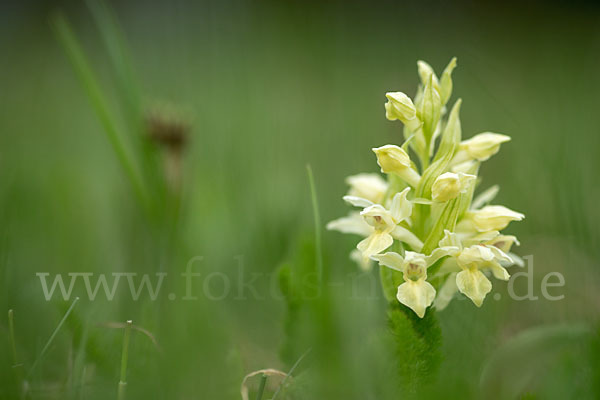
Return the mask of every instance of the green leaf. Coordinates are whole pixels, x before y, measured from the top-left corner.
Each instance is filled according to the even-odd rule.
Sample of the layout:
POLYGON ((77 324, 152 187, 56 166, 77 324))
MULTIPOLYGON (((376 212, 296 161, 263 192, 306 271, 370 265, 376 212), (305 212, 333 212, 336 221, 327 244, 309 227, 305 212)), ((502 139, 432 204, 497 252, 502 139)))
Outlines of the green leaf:
MULTIPOLYGON (((459 215, 458 213, 459 220, 463 216, 468 209, 469 209, 472 202, 475 189, 477 182, 473 182, 468 189, 467 192, 461 195, 461 199, 459 207, 459 215)), ((480 163, 475 161, 472 166, 465 172, 469 174, 476 175, 478 174, 480 163)))
POLYGON ((429 255, 437 247, 439 242, 444 237, 444 230, 454 231, 455 226, 458 218, 460 199, 465 195, 460 195, 460 196, 447 202, 446 203, 443 210, 426 240, 421 251, 424 254, 429 255))
POLYGON ((443 132, 438 150, 434 158, 434 162, 443 158, 446 158, 448 153, 454 154, 460 143, 462 134, 459 114, 462 100, 458 99, 455 103, 449 115, 448 120, 443 132))
MULTIPOLYGON (((123 38, 114 15, 105 2, 100 0, 87 0, 86 2, 91 12, 107 50, 109 58, 118 78, 119 89, 124 98, 124 106, 129 109, 128 116, 137 119, 141 118, 141 104, 139 91, 136 77, 132 67, 132 63, 123 38)), ((137 124, 141 121, 133 121, 137 124)))
POLYGON ((100 88, 100 86, 82 49, 69 24, 63 15, 59 14, 52 19, 52 25, 58 39, 65 51, 72 65, 82 84, 92 106, 98 116, 111 145, 131 184, 142 205, 147 209, 149 202, 146 192, 134 163, 133 157, 127 149, 124 144, 122 132, 117 128, 116 118, 109 109, 108 104, 100 88))
POLYGON ((448 101, 452 93, 453 85, 451 76, 452 72, 456 66, 457 62, 456 57, 453 57, 442 73, 440 81, 440 93, 442 105, 445 105, 448 101))
POLYGON ((439 148, 432 164, 424 172, 416 190, 416 197, 422 198, 431 199, 431 188, 435 180, 441 174, 445 172, 449 164, 460 141, 461 133, 459 114, 461 100, 459 99, 455 104, 450 114, 448 122, 443 133, 439 148))
POLYGON ((437 90, 435 89, 433 81, 433 74, 430 74, 428 82, 424 89, 423 95, 423 99, 420 110, 420 118, 423 123, 423 130, 427 149, 439 121, 442 108, 440 96, 437 90))

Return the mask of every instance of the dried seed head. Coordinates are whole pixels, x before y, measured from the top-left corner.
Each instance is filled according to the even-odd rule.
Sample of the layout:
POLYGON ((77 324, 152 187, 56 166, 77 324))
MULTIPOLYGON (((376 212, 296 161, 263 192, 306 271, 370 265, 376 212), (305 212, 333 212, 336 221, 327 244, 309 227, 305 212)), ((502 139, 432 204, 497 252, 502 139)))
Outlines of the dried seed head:
POLYGON ((146 119, 147 131, 149 136, 156 144, 174 152, 179 152, 183 150, 188 142, 190 126, 188 122, 180 116, 172 112, 168 112, 162 110, 150 112, 146 119))

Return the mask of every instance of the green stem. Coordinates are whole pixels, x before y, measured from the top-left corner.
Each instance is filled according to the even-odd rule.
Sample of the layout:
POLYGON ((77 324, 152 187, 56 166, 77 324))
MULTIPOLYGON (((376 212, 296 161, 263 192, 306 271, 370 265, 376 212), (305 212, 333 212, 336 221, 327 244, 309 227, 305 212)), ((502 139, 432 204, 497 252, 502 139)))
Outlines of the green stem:
POLYGON ((16 366, 18 362, 17 359, 16 345, 15 342, 14 325, 13 310, 11 309, 9 310, 8 311, 8 315, 9 331, 11 347, 13 358, 13 366, 16 366))
POLYGON ((323 262, 322 255, 321 232, 321 223, 319 211, 318 206, 318 202, 315 183, 311 165, 306 165, 311 194, 311 198, 313 210, 315 230, 316 263, 317 267, 318 280, 319 288, 323 281, 323 262))
POLYGON ((123 342, 121 364, 120 379, 118 387, 118 400, 125 400, 125 395, 127 382, 127 378, 126 373, 127 373, 128 353, 132 324, 132 320, 128 320, 126 323, 123 342))
POLYGON ((11 346, 13 361, 12 367, 15 371, 16 378, 18 387, 18 392, 20 397, 22 396, 23 384, 23 378, 22 365, 19 364, 17 356, 16 344, 16 340, 14 330, 14 314, 12 308, 8 312, 9 338, 11 346))
POLYGON ((424 153, 421 158, 421 176, 429 166, 430 165, 429 148, 430 144, 429 141, 426 141, 426 144, 424 153))
POLYGON ((421 398, 423 394, 422 389, 435 380, 440 366, 442 356, 441 349, 441 343, 442 339, 440 326, 433 309, 428 309, 423 319, 419 318, 414 312, 398 302, 389 303, 388 314, 390 332, 395 343, 395 348, 400 389, 406 399, 421 398))
POLYGON ((263 395, 267 379, 267 375, 263 374, 262 373, 261 379, 258 390, 256 398, 256 400, 261 400, 263 395))

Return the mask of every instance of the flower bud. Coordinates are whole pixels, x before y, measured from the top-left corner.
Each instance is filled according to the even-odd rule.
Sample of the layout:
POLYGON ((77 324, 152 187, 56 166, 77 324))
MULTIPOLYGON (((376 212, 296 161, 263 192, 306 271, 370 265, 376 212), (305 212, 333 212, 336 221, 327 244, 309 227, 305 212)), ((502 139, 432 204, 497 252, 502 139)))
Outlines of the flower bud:
POLYGON ((423 99, 419 108, 419 117, 423 124, 423 131, 428 142, 431 140, 436 129, 440 118, 442 105, 440 96, 433 79, 434 74, 431 74, 428 82, 425 86, 423 93, 423 99))
POLYGON ((461 193, 465 193, 469 187, 469 186, 476 178, 476 176, 471 174, 446 172, 438 177, 435 181, 432 187, 432 200, 439 202, 444 202, 456 198, 461 193))
POLYGON ((439 81, 432 67, 425 61, 419 60, 417 63, 419 77, 423 86, 426 86, 429 82, 431 78, 433 86, 438 92, 440 87, 439 85, 439 81))
POLYGON ((395 173, 403 179, 409 184, 415 188, 418 184, 420 178, 419 174, 412 168, 410 158, 406 151, 399 147, 394 145, 386 145, 381 147, 372 149, 377 157, 377 161, 383 173, 395 173))
POLYGON ((488 132, 484 132, 460 143, 460 151, 464 151, 469 159, 475 159, 479 161, 484 161, 488 159, 499 151, 500 144, 512 140, 509 136, 488 132))
POLYGON ((391 121, 396 120, 400 120, 411 130, 416 130, 421 126, 421 122, 416 115, 416 107, 410 98, 405 94, 401 92, 389 92, 385 94, 388 101, 385 105, 386 114, 386 118, 391 121))
POLYGON ((520 221, 525 217, 523 214, 513 211, 503 206, 491 205, 482 208, 482 209, 475 211, 472 215, 472 221, 477 231, 481 232, 494 231, 499 231, 505 228, 512 221, 520 221))

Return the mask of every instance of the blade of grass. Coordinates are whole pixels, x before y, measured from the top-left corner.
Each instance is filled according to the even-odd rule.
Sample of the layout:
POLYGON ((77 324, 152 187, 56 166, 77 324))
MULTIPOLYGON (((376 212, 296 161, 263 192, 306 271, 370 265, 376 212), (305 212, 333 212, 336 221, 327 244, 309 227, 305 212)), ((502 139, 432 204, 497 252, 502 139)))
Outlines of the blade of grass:
POLYGON ((76 297, 66 312, 61 320, 48 340, 37 358, 34 362, 27 375, 27 377, 30 377, 45 355, 57 334, 74 308, 76 304, 79 300, 79 297, 76 297))
POLYGON ((120 379, 118 387, 118 400, 124 400, 126 395, 127 375, 128 352, 131 333, 132 324, 132 320, 128 320, 126 323, 123 342, 121 364, 120 379))
POLYGON ((9 333, 12 353, 13 359, 13 366, 16 366, 18 364, 17 357, 15 338, 14 329, 14 318, 13 314, 14 314, 12 309, 11 308, 8 312, 9 333))
POLYGON ((23 394, 23 376, 22 365, 18 361, 16 346, 16 341, 14 329, 14 313, 11 308, 8 312, 9 336, 11 347, 13 362, 12 366, 15 371, 16 378, 18 387, 18 392, 21 397, 23 394))
POLYGON ((261 377, 261 379, 257 393, 256 400, 262 400, 262 398, 267 379, 267 375, 263 374, 261 377))
POLYGON ((79 400, 83 400, 84 398, 85 390, 84 392, 85 387, 85 383, 87 370, 87 368, 84 364, 81 374, 81 376, 79 388, 79 400))
POLYGON ((148 204, 142 183, 137 173, 131 156, 127 151, 120 135, 115 121, 110 112, 106 101, 99 86, 98 82, 69 24, 63 15, 59 14, 52 19, 51 23, 58 39, 65 51, 79 78, 90 101, 92 106, 95 111, 120 162, 137 196, 143 207, 147 208, 148 204))
POLYGON ((86 346, 88 343, 89 321, 85 321, 75 356, 73 366, 73 373, 70 379, 72 383, 71 392, 72 394, 71 399, 80 398, 81 396, 83 383, 81 382, 86 378, 80 375, 85 373, 86 351, 86 346))
POLYGON ((118 78, 118 83, 124 96, 125 104, 129 110, 128 113, 136 126, 140 122, 139 120, 141 109, 139 88, 134 74, 131 60, 126 49, 125 42, 117 24, 115 16, 104 1, 96 0, 87 0, 86 2, 91 12, 97 27, 101 35, 118 78))
POLYGON ((150 187, 158 190, 161 196, 166 188, 161 183, 161 171, 157 168, 160 164, 156 146, 148 138, 145 131, 140 89, 134 72, 133 65, 126 43, 114 13, 105 1, 99 0, 86 0, 87 4, 107 50, 113 69, 117 77, 118 88, 120 93, 133 138, 142 162, 142 171, 143 177, 150 187))
POLYGON ((320 286, 323 281, 323 262, 322 255, 321 232, 321 223, 319 211, 318 206, 318 200, 317 196, 315 183, 313 174, 311 166, 307 163, 307 172, 311 194, 311 199, 312 203, 314 220, 315 230, 315 240, 316 258, 316 262, 318 277, 319 281, 318 282, 320 286))
POLYGON ((276 398, 284 386, 288 379, 292 374, 298 366, 303 359, 309 354, 312 349, 313 348, 310 348, 302 354, 290 369, 289 371, 280 384, 274 394, 271 400, 276 400, 276 398))

